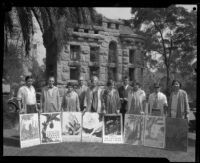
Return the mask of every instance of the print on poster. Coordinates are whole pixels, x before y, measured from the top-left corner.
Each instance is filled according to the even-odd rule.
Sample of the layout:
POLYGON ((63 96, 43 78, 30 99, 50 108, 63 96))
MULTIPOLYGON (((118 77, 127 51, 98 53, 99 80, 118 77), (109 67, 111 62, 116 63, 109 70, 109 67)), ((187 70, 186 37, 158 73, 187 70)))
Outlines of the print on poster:
POLYGON ((23 148, 32 146, 41 144, 40 143, 40 140, 39 129, 38 114, 36 113, 32 114, 20 114, 20 147, 23 148))
POLYGON ((82 113, 80 112, 63 112, 62 115, 62 141, 76 141, 80 142, 81 140, 81 134, 82 118, 82 113))
POLYGON ((144 145, 147 146, 160 148, 164 148, 165 144, 165 117, 157 116, 145 116, 145 123, 144 140, 144 145))
POLYGON ((188 140, 188 124, 186 119, 172 118, 166 118, 166 149, 173 150, 183 151, 187 152, 188 140))
POLYGON ((83 114, 82 125, 82 142, 102 142, 102 136, 103 120, 103 115, 101 114, 95 113, 85 112, 85 114, 83 114))
POLYGON ((41 144, 56 143, 58 143, 62 141, 61 134, 61 114, 58 112, 55 112, 51 113, 44 113, 40 114, 40 132, 41 140, 41 144))
POLYGON ((122 122, 122 116, 121 114, 115 115, 117 114, 106 114, 108 115, 104 115, 103 132, 103 143, 123 143, 122 122))
POLYGON ((135 145, 143 145, 143 141, 144 125, 144 116, 142 115, 126 114, 125 115, 124 133, 124 143, 135 145))

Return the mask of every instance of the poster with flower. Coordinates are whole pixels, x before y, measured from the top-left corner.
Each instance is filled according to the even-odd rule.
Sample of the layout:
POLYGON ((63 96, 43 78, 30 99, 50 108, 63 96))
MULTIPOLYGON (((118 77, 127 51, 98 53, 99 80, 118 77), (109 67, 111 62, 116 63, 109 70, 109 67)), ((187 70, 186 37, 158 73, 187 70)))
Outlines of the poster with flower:
POLYGON ((103 122, 103 143, 123 143, 123 138, 122 121, 122 115, 120 114, 106 114, 108 115, 104 115, 103 122))
POLYGON ((82 113, 80 112, 63 112, 62 115, 62 141, 75 141, 80 142, 81 140, 81 135, 82 117, 82 113))
POLYGON ((144 145, 147 146, 159 148, 164 148, 165 146, 165 117, 159 116, 145 116, 145 123, 144 140, 144 145))
POLYGON ((40 114, 40 130, 41 144, 58 143, 62 141, 61 132, 61 113, 59 112, 54 112, 50 113, 44 113, 40 114))
POLYGON ((135 145, 143 145, 143 141, 144 127, 144 116, 142 115, 129 114, 125 114, 124 132, 124 143, 135 145))
POLYGON ((32 114, 20 114, 20 147, 23 148, 38 145, 40 144, 39 126, 38 114, 36 113, 32 114))
POLYGON ((186 119, 176 118, 171 118, 167 117, 166 120, 166 143, 165 148, 169 150, 180 151, 182 151, 187 152, 188 142, 188 123, 186 119))
POLYGON ((103 119, 103 115, 98 113, 85 112, 83 115, 82 124, 82 142, 102 142, 102 135, 103 119))

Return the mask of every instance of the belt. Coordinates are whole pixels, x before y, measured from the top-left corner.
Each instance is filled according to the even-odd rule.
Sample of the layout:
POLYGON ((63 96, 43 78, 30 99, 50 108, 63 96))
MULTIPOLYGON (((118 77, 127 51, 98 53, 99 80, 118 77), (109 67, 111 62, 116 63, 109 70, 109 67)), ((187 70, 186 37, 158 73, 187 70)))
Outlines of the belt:
POLYGON ((27 104, 27 106, 35 106, 37 104, 30 104, 32 105, 27 104))
POLYGON ((152 109, 152 111, 161 111, 158 109, 152 109))

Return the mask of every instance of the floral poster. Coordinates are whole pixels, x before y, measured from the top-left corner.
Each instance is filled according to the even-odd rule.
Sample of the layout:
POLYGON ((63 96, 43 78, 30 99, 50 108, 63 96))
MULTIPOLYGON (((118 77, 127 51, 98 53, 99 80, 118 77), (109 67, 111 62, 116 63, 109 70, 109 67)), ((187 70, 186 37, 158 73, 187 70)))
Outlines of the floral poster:
POLYGON ((32 146, 40 144, 39 126, 38 114, 36 113, 32 114, 20 114, 20 147, 23 148, 32 146))
POLYGON ((106 114, 108 115, 104 115, 103 132, 103 143, 123 143, 123 139, 122 122, 122 115, 120 114, 116 115, 118 114, 106 114))
POLYGON ((165 117, 159 116, 145 116, 145 123, 144 140, 144 145, 147 146, 160 148, 164 148, 165 146, 165 117))
POLYGON ((172 150, 183 151, 187 152, 188 140, 188 123, 186 119, 174 118, 166 118, 166 149, 172 150))
POLYGON ((125 115, 124 132, 124 143, 135 145, 143 145, 143 141, 144 127, 144 116, 142 115, 126 114, 125 115))
POLYGON ((62 141, 76 141, 80 142, 81 140, 81 134, 82 118, 82 113, 80 112, 63 112, 62 115, 62 141))
POLYGON ((102 142, 102 134, 103 120, 103 116, 102 114, 86 112, 83 114, 82 129, 82 142, 102 142))
POLYGON ((57 112, 52 112, 54 113, 44 113, 40 114, 40 132, 41 140, 41 144, 56 143, 58 143, 62 141, 61 132, 61 113, 57 112))

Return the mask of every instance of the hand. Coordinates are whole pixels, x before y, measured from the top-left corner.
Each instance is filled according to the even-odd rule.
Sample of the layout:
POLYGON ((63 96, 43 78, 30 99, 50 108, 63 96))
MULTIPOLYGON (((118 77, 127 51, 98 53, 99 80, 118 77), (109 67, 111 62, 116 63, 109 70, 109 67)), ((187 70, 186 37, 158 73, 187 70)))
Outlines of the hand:
POLYGON ((25 113, 25 109, 20 109, 19 114, 24 114, 25 113))
POLYGON ((120 110, 118 110, 117 109, 116 114, 119 114, 120 112, 120 110))
POLYGON ((142 111, 140 112, 142 116, 143 115, 146 114, 142 111))
POLYGON ((128 99, 126 98, 124 98, 124 101, 128 101, 128 99))

